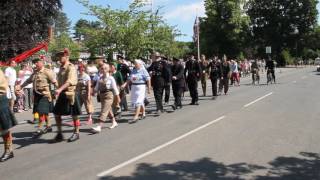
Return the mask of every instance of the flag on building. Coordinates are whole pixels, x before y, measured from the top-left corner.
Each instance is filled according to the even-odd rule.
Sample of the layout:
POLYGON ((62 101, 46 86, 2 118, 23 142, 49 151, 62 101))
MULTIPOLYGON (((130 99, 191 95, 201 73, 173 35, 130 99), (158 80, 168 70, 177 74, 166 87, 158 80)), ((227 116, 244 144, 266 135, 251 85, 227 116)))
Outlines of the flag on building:
POLYGON ((198 43, 199 33, 199 19, 200 18, 196 17, 193 28, 193 37, 194 43, 198 43))

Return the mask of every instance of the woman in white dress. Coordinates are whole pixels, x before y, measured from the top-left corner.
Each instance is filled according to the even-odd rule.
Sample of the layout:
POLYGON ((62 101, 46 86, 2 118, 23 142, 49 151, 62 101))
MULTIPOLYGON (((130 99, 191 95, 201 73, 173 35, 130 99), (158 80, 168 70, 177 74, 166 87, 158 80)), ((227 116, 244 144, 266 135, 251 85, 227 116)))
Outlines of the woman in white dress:
POLYGON ((134 69, 133 69, 129 78, 126 83, 122 84, 122 88, 125 88, 130 82, 131 86, 131 100, 132 104, 135 109, 135 114, 133 119, 128 122, 130 123, 134 123, 138 121, 139 115, 141 113, 142 113, 142 117, 140 118, 144 119, 145 117, 145 112, 144 101, 146 93, 146 85, 148 88, 148 94, 150 94, 151 84, 150 80, 150 76, 147 71, 144 67, 143 65, 143 61, 139 60, 135 60, 134 65, 134 69))

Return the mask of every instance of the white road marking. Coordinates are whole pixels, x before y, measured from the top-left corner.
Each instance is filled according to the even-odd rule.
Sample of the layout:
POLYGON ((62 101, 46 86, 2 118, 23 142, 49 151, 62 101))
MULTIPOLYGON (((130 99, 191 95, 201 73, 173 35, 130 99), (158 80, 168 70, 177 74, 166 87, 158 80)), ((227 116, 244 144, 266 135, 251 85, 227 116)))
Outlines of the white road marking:
POLYGON ((255 103, 273 94, 273 92, 269 93, 251 102, 245 105, 244 104, 244 108, 246 108, 255 103))
POLYGON ((23 140, 32 139, 32 137, 27 137, 19 138, 13 137, 13 141, 18 140, 23 140))
POLYGON ((181 140, 211 125, 220 121, 225 118, 225 116, 221 116, 221 117, 201 126, 182 135, 170 141, 163 144, 148 151, 127 161, 124 162, 114 167, 102 172, 97 175, 98 177, 102 177, 107 175, 126 166, 139 160, 160 150, 181 140))

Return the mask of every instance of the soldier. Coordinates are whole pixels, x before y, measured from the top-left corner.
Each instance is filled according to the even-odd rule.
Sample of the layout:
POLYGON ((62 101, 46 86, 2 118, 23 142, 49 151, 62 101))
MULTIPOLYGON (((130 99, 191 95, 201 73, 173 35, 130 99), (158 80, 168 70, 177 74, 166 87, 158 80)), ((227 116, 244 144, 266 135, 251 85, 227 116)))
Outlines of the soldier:
POLYGON ((22 89, 29 84, 33 83, 34 104, 33 108, 33 112, 35 115, 35 113, 39 114, 38 128, 37 130, 33 135, 34 139, 48 132, 52 132, 52 129, 49 117, 49 113, 51 113, 53 108, 53 102, 51 92, 51 83, 55 85, 57 88, 57 82, 55 78, 54 79, 54 74, 52 70, 45 68, 44 65, 43 61, 38 58, 33 60, 33 62, 35 65, 35 70, 33 74, 23 83, 19 89, 22 89), (45 129, 42 129, 42 125, 45 120, 46 124, 46 125, 45 129))
POLYGON ((200 62, 200 66, 202 71, 201 76, 201 83, 203 92, 203 96, 206 96, 207 78, 208 79, 209 62, 206 59, 205 55, 202 55, 201 58, 200 62))
POLYGON ((148 69, 149 73, 150 71, 151 79, 151 84, 153 88, 155 98, 156 102, 157 110, 156 108, 157 114, 160 114, 160 112, 164 112, 162 101, 163 99, 163 93, 166 81, 170 81, 168 79, 169 76, 167 64, 163 59, 162 61, 160 54, 157 52, 156 52, 152 55, 152 59, 153 61, 151 65, 148 69))
POLYGON ((184 84, 185 84, 184 73, 184 68, 179 59, 175 58, 173 58, 172 75, 172 87, 174 98, 175 98, 174 109, 181 108, 182 108, 181 98, 183 90, 184 84))
POLYGON ((218 81, 221 77, 221 68, 220 64, 217 59, 214 59, 211 63, 210 61, 208 68, 209 66, 210 77, 212 85, 212 93, 213 99, 217 99, 215 98, 219 95, 217 93, 218 87, 218 81))
POLYGON ((168 68, 168 77, 169 75, 168 80, 170 81, 166 81, 165 84, 164 88, 165 94, 165 105, 169 104, 170 92, 170 88, 172 81, 172 73, 171 68, 172 70, 172 64, 168 61, 170 60, 166 57, 163 57, 163 60, 165 60, 167 64, 168 68))
POLYGON ((90 125, 92 124, 92 115, 94 111, 94 109, 92 99, 92 95, 91 97, 92 92, 91 83, 91 79, 89 75, 85 72, 85 67, 83 64, 79 64, 78 69, 79 73, 78 75, 77 94, 79 95, 80 103, 81 108, 84 103, 86 110, 86 111, 88 115, 87 124, 90 125))
MULTIPOLYGON (((117 70, 122 74, 123 80, 125 82, 127 81, 129 76, 131 73, 131 71, 127 64, 125 64, 125 61, 123 56, 121 55, 117 55, 118 62, 117 66, 117 70)), ((127 88, 120 93, 121 95, 121 102, 120 104, 123 109, 123 111, 127 111, 128 109, 128 108, 126 97, 126 93, 127 95, 129 93, 129 89, 127 88)))
POLYGON ((199 105, 198 100, 198 91, 197 89, 198 85, 198 81, 200 77, 201 69, 201 68, 198 62, 194 57, 194 55, 191 55, 189 60, 186 62, 185 75, 187 77, 187 81, 190 94, 190 95, 192 99, 191 103, 188 105, 199 105))
POLYGON ((12 135, 10 129, 16 125, 17 125, 17 122, 13 113, 10 109, 9 102, 9 101, 6 95, 8 90, 8 82, 4 74, 0 68, 0 133, 3 139, 4 148, 5 150, 3 154, 0 159, 1 162, 3 162, 14 157, 13 150, 12 135))
POLYGON ((81 113, 81 110, 79 100, 76 94, 77 76, 77 72, 76 68, 69 60, 69 52, 66 48, 65 50, 58 53, 56 55, 61 65, 59 73, 57 75, 58 84, 58 88, 55 92, 57 99, 56 103, 54 107, 53 112, 55 116, 57 128, 58 128, 58 132, 55 138, 55 142, 61 142, 64 138, 62 134, 62 120, 60 116, 71 115, 73 120, 74 126, 74 131, 72 135, 68 140, 68 142, 72 142, 79 139, 79 131, 80 121, 78 117, 81 113))
POLYGON ((224 93, 226 96, 229 88, 229 81, 231 74, 230 74, 231 72, 230 65, 226 58, 227 57, 224 57, 223 62, 220 67, 221 71, 221 77, 219 85, 219 94, 221 94, 223 88, 224 89, 224 93))

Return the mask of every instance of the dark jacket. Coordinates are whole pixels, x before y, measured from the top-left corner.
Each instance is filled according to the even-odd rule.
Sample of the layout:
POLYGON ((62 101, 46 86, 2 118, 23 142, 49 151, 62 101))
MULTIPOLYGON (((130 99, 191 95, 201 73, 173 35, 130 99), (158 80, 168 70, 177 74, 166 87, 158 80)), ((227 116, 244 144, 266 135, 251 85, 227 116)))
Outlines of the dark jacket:
POLYGON ((165 86, 165 83, 170 81, 169 80, 170 76, 167 63, 163 60, 158 60, 160 61, 154 61, 148 69, 147 69, 151 76, 151 84, 152 86, 158 88, 156 87, 161 87, 165 86))
POLYGON ((175 64, 177 65, 173 65, 171 69, 172 71, 172 76, 174 76, 178 79, 175 80, 172 80, 172 86, 179 87, 183 87, 185 85, 184 72, 184 67, 180 64, 175 64))
POLYGON ((221 66, 219 62, 213 61, 209 63, 209 67, 210 77, 212 79, 217 79, 221 78, 221 66))
POLYGON ((201 68, 199 63, 197 62, 199 61, 193 60, 188 60, 186 63, 186 67, 184 73, 187 78, 187 81, 190 82, 198 81, 200 78, 201 72, 201 68))

